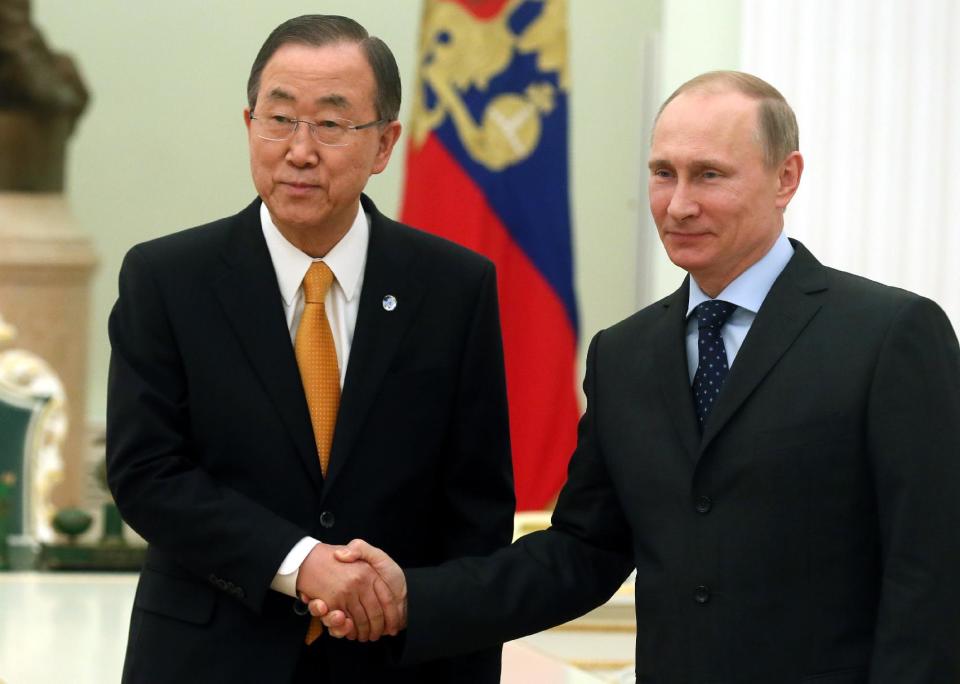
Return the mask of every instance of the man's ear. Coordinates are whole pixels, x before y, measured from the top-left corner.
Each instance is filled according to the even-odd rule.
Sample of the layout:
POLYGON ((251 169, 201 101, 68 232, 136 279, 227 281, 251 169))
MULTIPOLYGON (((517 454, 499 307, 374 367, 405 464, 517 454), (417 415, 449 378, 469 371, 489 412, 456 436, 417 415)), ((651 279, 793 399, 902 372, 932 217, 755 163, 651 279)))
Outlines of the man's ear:
POLYGON ((377 174, 382 172, 386 167, 390 159, 394 147, 402 132, 402 126, 400 122, 395 120, 386 124, 380 132, 379 145, 375 162, 372 170, 372 174, 377 174))
POLYGON ((804 166, 802 155, 798 152, 794 151, 782 162, 778 170, 777 207, 784 211, 798 189, 804 166))

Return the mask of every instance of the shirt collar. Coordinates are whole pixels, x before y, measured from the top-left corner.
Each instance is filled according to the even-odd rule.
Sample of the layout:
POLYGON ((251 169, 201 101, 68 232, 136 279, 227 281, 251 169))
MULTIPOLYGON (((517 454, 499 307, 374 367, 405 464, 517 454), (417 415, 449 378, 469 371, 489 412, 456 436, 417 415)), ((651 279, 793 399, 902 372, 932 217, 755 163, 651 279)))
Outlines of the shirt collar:
MULTIPOLYGON (((779 237, 767 253, 723 289, 716 298, 733 304, 756 314, 759 310, 770 289, 793 255, 795 250, 782 230, 779 237)), ((700 289, 695 279, 691 275, 690 280, 687 316, 701 303, 712 299, 700 289)))
POLYGON ((369 223, 365 212, 359 209, 351 227, 336 245, 321 259, 315 259, 298 249, 285 238, 273 222, 266 204, 261 202, 260 215, 262 229, 276 274, 282 298, 287 306, 293 305, 305 274, 313 261, 322 260, 329 266, 348 303, 357 295, 366 259, 369 240, 369 223))

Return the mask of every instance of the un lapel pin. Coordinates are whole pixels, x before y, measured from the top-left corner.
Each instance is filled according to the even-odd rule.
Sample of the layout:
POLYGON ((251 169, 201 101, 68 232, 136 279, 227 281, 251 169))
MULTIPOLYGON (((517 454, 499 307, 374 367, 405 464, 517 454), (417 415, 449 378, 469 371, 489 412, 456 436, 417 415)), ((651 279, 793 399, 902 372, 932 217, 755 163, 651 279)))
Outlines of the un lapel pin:
POLYGON ((398 304, 396 297, 389 295, 384 296, 382 300, 382 306, 385 311, 390 312, 394 311, 398 304))

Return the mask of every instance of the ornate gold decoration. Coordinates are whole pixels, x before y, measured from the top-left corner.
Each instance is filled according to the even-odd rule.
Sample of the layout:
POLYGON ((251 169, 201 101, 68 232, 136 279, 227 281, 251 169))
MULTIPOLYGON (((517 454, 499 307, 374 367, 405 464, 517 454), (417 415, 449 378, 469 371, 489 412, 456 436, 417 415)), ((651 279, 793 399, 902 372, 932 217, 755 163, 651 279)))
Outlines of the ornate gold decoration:
POLYGON ((16 328, 12 325, 6 322, 0 314, 0 346, 12 340, 16 335, 16 328))
MULTIPOLYGON (((37 541, 53 541, 54 533, 51 522, 55 509, 51 501, 52 489, 63 479, 64 466, 61 454, 61 446, 66 435, 68 426, 65 391, 59 377, 47 363, 31 352, 19 348, 0 352, 0 392, 11 396, 45 401, 29 438, 28 452, 32 460, 24 471, 29 475, 24 485, 29 488, 27 499, 31 502, 29 517, 24 520, 26 532, 37 541)), ((12 326, 6 326, 0 317, 0 339, 6 332, 11 340, 14 334, 12 326)))
POLYGON ((411 128, 414 144, 421 147, 429 133, 450 117, 465 148, 474 160, 492 171, 499 171, 525 160, 538 146, 542 131, 542 117, 553 111, 557 94, 555 86, 548 80, 531 83, 523 91, 498 95, 487 104, 480 121, 476 121, 461 97, 471 86, 485 91, 492 80, 509 66, 515 54, 536 54, 538 67, 543 73, 556 72, 561 91, 567 92, 569 79, 566 40, 566 0, 509 0, 499 14, 486 20, 479 20, 458 4, 445 0, 428 0, 425 7, 419 50, 421 84, 415 96, 411 128), (507 23, 511 15, 522 3, 531 1, 541 2, 544 6, 539 16, 518 36, 513 33, 507 23), (437 99, 432 107, 428 107, 424 97, 424 84, 430 87, 437 99))

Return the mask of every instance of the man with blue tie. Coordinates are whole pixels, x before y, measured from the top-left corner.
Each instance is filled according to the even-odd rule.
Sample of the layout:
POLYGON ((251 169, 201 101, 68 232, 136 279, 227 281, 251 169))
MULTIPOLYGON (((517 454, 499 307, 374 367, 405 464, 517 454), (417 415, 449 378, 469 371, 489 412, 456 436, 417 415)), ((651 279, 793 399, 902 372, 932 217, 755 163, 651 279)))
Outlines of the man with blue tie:
MULTIPOLYGON (((486 558, 453 560, 439 567, 400 570, 382 551, 356 540, 339 559, 369 562, 405 601, 409 625, 401 657, 406 662, 518 637, 574 618, 606 600, 636 566, 637 682, 644 684, 948 684, 960 680, 960 347, 944 311, 928 299, 824 266, 802 245, 783 234, 784 214, 804 172, 794 113, 779 92, 761 79, 740 72, 710 72, 681 85, 658 112, 650 156, 649 201, 666 253, 690 275, 676 292, 596 335, 590 346, 584 385, 588 405, 579 427, 578 442, 550 527, 486 558)), ((315 601, 311 605, 336 634, 351 636, 351 617, 315 601)))

